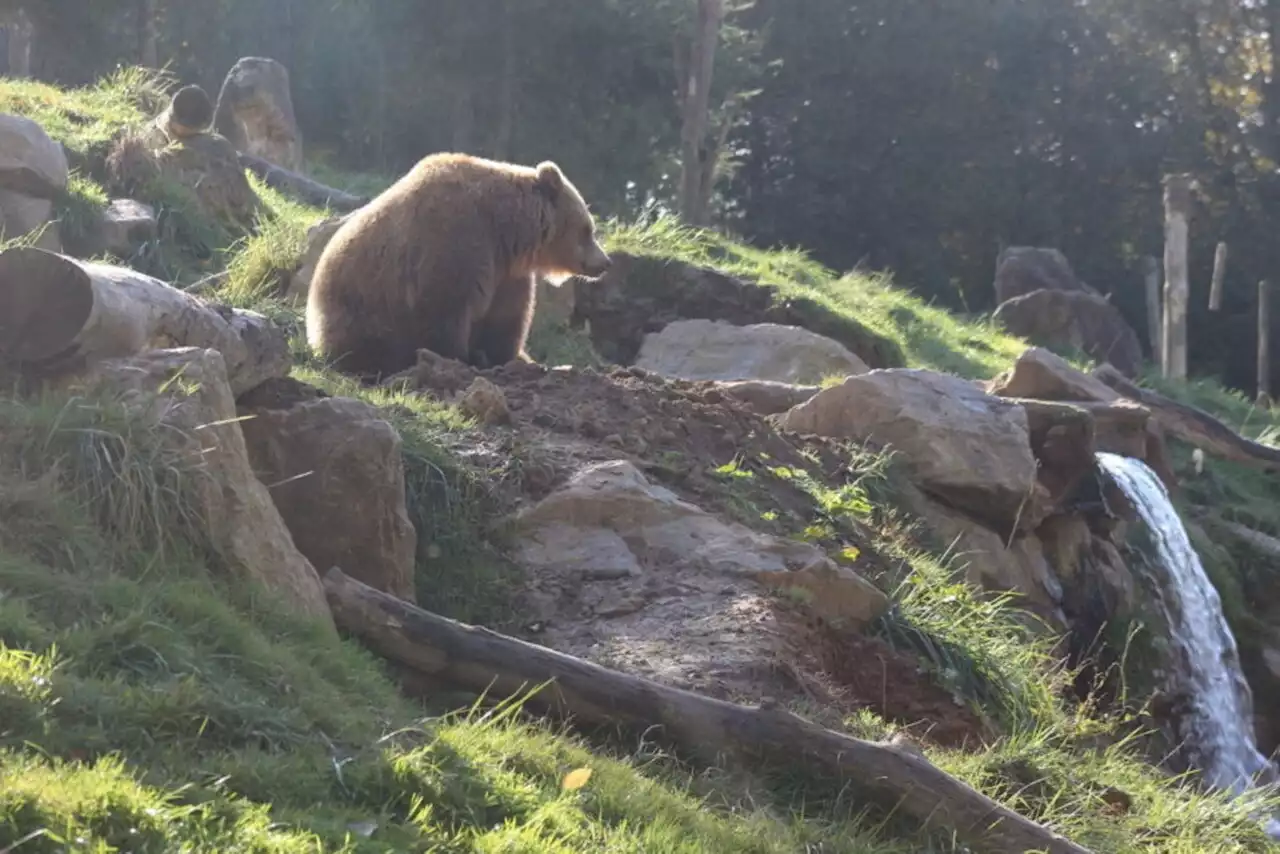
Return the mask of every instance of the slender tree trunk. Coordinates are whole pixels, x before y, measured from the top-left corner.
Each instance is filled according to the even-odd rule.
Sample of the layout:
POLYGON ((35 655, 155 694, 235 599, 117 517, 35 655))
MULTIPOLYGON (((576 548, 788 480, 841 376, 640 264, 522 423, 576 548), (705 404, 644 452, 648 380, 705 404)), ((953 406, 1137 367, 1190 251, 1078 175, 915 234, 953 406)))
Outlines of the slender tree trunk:
POLYGON ((31 76, 31 52, 34 35, 34 27, 24 8, 20 7, 10 20, 8 30, 8 51, 9 75, 18 78, 26 78, 31 76))
POLYGON ((158 68, 159 64, 158 55, 158 0, 139 0, 138 5, 139 62, 143 66, 149 68, 158 68))
POLYGON ((1263 8, 1266 23, 1269 72, 1263 79, 1261 87, 1261 108, 1265 129, 1264 153, 1274 159, 1280 151, 1280 0, 1267 0, 1263 8))
POLYGON ((682 113, 682 169, 680 203, 681 216, 691 225, 705 225, 711 184, 706 174, 707 167, 714 168, 715 159, 708 143, 710 92, 716 52, 724 16, 724 0, 699 0, 694 34, 682 83, 681 99, 682 113))

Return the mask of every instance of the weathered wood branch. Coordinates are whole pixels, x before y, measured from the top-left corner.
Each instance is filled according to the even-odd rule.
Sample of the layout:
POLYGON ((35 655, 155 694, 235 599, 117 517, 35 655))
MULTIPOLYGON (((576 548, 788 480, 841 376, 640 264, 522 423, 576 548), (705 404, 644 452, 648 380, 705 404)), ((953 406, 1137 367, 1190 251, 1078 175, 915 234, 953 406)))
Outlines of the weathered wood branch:
POLYGON ((370 200, 327 186, 307 177, 253 155, 240 152, 239 157, 240 164, 250 170, 272 188, 293 196, 315 207, 328 207, 340 212, 349 212, 367 204, 370 200))
POLYGON ((153 278, 124 267, 79 261, 68 256, 30 247, 19 247, 0 252, 0 362, 9 362, 28 375, 50 378, 77 371, 102 360, 132 356, 149 349, 192 346, 217 350, 222 354, 233 393, 238 395, 271 378, 286 376, 291 364, 285 332, 261 314, 210 303, 153 278))
POLYGON ((1168 433, 1207 452, 1222 458, 1255 466, 1267 470, 1280 470, 1280 449, 1270 447, 1244 437, 1210 414, 1196 407, 1177 402, 1134 384, 1109 365, 1104 365, 1093 371, 1096 377, 1119 394, 1142 404, 1151 410, 1153 417, 1168 433))
POLYGON ((931 826, 952 830, 978 850, 993 852, 1045 851, 1054 854, 1079 854, 1088 850, 1006 808, 912 753, 891 745, 875 744, 830 731, 783 711, 732 704, 607 669, 555 651, 437 616, 358 582, 334 567, 324 576, 325 589, 336 623, 380 654, 426 677, 499 697, 515 696, 550 681, 530 702, 553 713, 594 724, 639 726, 660 725, 671 739, 696 752, 730 753, 790 764, 798 762, 838 775, 869 797, 931 826))

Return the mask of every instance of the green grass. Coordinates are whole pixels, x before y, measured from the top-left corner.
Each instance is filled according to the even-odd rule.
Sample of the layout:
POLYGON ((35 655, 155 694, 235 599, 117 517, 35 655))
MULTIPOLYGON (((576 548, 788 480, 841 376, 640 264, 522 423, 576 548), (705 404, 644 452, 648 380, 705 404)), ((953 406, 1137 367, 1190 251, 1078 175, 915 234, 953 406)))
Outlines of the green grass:
MULTIPOLYGON (((400 851, 645 852, 946 852, 956 846, 863 810, 838 784, 776 769, 718 769, 668 755, 648 741, 591 740, 506 711, 457 713, 445 696, 427 707, 402 697, 381 661, 360 647, 290 614, 262 592, 212 572, 199 518, 186 494, 191 465, 113 399, 0 399, 0 851, 400 851), (580 767, 593 772, 583 789, 565 790, 563 775, 580 767)), ((868 531, 895 569, 880 581, 893 591, 894 609, 872 628, 1005 734, 990 747, 963 752, 927 749, 933 762, 1099 852, 1271 851, 1243 801, 1207 796, 1145 764, 1140 739, 1120 739, 1121 725, 1062 699, 1067 677, 1009 599, 980 597, 919 540, 896 511, 890 466, 858 458, 844 487, 825 488, 804 472, 771 473, 794 480, 814 501, 796 536, 843 541, 868 531)), ((419 535, 416 574, 418 601, 435 612, 499 628, 518 624, 506 518, 530 449, 476 428, 452 406, 392 390, 363 388, 318 364, 304 351, 299 310, 279 300, 281 287, 303 252, 306 229, 325 213, 290 200, 254 182, 267 207, 253 234, 239 239, 201 217, 183 189, 152 185, 146 194, 161 214, 161 237, 132 262, 179 283, 225 269, 217 300, 269 312, 292 330, 297 379, 375 404, 403 436, 408 509, 419 535)), ((1026 345, 983 320, 960 318, 922 302, 876 273, 837 274, 794 250, 763 251, 660 220, 644 224, 606 223, 608 248, 715 267, 775 287, 779 297, 808 305, 815 325, 864 326, 888 342, 902 363, 983 379, 1006 369, 1026 345)), ((58 211, 74 235, 105 200, 98 165, 115 136, 159 111, 159 78, 127 70, 96 86, 68 92, 28 82, 0 81, 0 104, 43 122, 83 167, 58 211)), ((1231 519, 1280 534, 1280 495, 1268 479, 1213 463, 1187 494, 1231 519)), ((1280 432, 1280 423, 1208 382, 1175 388, 1264 440, 1280 432)), ((595 365, 600 359, 582 333, 539 325, 529 347, 541 361, 595 365)), ((320 160, 310 170, 317 180, 370 195, 386 186, 387 178, 337 172, 320 160)), ((735 481, 745 522, 775 517, 765 490, 735 481)), ((893 728, 865 711, 845 722, 851 732, 882 738, 893 728)), ((1253 566, 1232 547, 1211 562, 1234 579, 1253 566)))
POLYGON ((690 229, 667 217, 643 224, 608 222, 602 228, 607 249, 714 267, 732 275, 774 287, 781 298, 808 298, 832 317, 861 324, 896 347, 906 366, 946 371, 968 378, 990 378, 1007 368, 1028 345, 1023 340, 1005 334, 986 318, 962 318, 926 303, 894 284, 886 274, 856 272, 840 275, 795 249, 758 249, 706 232, 690 229))
POLYGON ((96 173, 104 161, 114 140, 127 131, 137 128, 162 110, 167 102, 165 93, 168 79, 165 75, 139 68, 125 68, 103 78, 91 87, 64 89, 35 81, 10 78, 0 79, 0 111, 25 116, 37 122, 55 140, 64 144, 73 167, 96 173))
POLYGON ((699 794, 691 777, 661 755, 613 757, 557 730, 502 714, 432 717, 400 696, 370 653, 282 610, 249 586, 212 576, 184 531, 200 539, 183 492, 187 464, 110 398, 0 404, 3 524, 0 533, 0 838, 0 847, 22 842, 22 851, 61 851, 69 839, 77 850, 224 850, 481 851, 790 852, 811 844, 842 853, 916 850, 869 842, 870 832, 843 821, 806 820, 699 794), (563 791, 562 776, 584 766, 594 773, 584 789, 563 791), (367 841, 350 827, 376 827, 367 841))

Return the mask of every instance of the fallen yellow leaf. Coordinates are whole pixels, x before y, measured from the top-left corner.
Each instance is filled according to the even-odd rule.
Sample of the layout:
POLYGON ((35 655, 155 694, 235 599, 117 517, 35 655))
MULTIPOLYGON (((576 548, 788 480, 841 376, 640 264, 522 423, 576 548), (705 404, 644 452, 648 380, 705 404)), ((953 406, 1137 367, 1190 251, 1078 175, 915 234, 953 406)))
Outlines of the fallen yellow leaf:
POLYGON ((568 773, 564 778, 562 782, 562 788, 567 791, 574 791, 580 789, 586 785, 590 778, 592 773, 591 768, 580 768, 568 773))

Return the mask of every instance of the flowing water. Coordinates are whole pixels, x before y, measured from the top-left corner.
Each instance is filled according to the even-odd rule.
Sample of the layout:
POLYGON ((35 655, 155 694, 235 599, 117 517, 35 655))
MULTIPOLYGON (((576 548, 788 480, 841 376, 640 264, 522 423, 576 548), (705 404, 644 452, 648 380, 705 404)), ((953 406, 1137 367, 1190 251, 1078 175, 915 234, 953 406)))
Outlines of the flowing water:
MULTIPOLYGON (((1144 462, 1133 458, 1102 452, 1097 454, 1098 465, 1119 485, 1145 522, 1157 552, 1159 570, 1168 574, 1156 580, 1161 588, 1164 612, 1169 622, 1170 641, 1177 664, 1170 675, 1174 692, 1187 700, 1188 709, 1180 722, 1180 732, 1188 755, 1210 785, 1238 793, 1249 787, 1257 775, 1270 779, 1276 771, 1257 749, 1253 736, 1251 692, 1241 670, 1236 643, 1225 618, 1218 593, 1210 581, 1162 482, 1144 462)), ((1273 819, 1268 824, 1273 835, 1280 831, 1280 822, 1273 819)))

